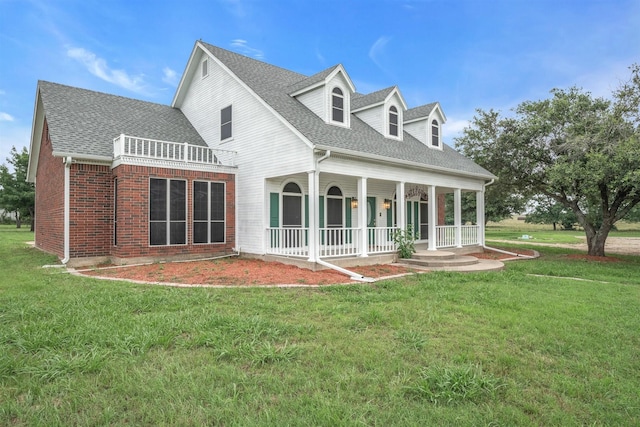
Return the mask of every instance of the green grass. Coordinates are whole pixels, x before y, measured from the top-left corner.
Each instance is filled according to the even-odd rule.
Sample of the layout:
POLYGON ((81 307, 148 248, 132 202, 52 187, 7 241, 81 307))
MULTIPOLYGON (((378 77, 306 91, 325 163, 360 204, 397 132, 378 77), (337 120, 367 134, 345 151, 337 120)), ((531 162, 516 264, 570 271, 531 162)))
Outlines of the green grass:
POLYGON ((23 245, 33 237, 31 233, 0 226, 0 425, 386 425, 640 425, 640 257, 624 257, 617 263, 592 263, 566 258, 567 250, 537 248, 543 255, 539 260, 511 262, 503 272, 476 274, 434 273, 365 285, 333 286, 317 289, 244 289, 168 288, 76 277, 39 266, 53 263, 55 259, 23 245))

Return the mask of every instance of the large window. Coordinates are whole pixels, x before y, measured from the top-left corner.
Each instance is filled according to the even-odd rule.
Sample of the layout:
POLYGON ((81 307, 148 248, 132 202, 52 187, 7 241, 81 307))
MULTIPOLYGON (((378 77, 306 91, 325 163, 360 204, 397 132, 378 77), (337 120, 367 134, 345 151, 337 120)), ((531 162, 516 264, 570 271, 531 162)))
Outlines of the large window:
POLYGON ((391 136, 395 136, 397 137, 399 133, 398 124, 398 112, 396 107, 392 105, 389 109, 389 133, 391 136))
POLYGON ((149 215, 150 222, 149 231, 149 239, 150 245, 171 245, 186 244, 186 182, 181 180, 175 180, 150 178, 149 215))
POLYGON ((344 96, 342 90, 338 88, 334 88, 332 92, 332 121, 342 123, 344 123, 344 96))
POLYGON ((193 186, 193 243, 225 243, 225 198, 226 192, 224 183, 194 181, 193 186))
POLYGON ((228 139, 232 137, 232 106, 228 106, 221 110, 221 140, 228 139))
POLYGON ((431 127, 432 129, 431 134, 432 132, 432 138, 431 142, 432 146, 439 147, 439 125, 437 121, 433 119, 431 127))

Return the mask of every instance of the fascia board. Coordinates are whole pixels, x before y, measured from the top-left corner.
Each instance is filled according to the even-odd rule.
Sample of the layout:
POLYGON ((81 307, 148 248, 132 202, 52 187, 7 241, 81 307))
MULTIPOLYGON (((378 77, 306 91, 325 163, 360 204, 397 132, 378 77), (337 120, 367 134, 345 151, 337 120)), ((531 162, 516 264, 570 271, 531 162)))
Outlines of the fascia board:
POLYGON ((38 87, 36 91, 36 98, 34 104, 34 109, 30 144, 28 168, 27 169, 27 182, 35 182, 36 173, 41 145, 43 128, 44 128, 44 113, 40 93, 40 88, 38 87))
POLYGON ((355 93, 355 87, 350 77, 346 72, 342 64, 339 64, 334 71, 329 74, 325 79, 325 84, 335 77, 338 73, 342 73, 347 84, 352 94, 355 93))
POLYGON ((389 101, 393 96, 397 95, 400 101, 402 106, 405 111, 408 109, 406 102, 399 89, 396 85, 394 88, 385 99, 385 103, 389 101))
POLYGON ((76 160, 80 161, 82 160, 93 161, 109 163, 113 161, 113 157, 107 156, 102 156, 79 153, 53 151, 52 154, 55 157, 70 157, 76 160))
POLYGON ((366 105, 355 110, 351 110, 352 113, 355 113, 363 111, 377 107, 382 106, 385 104, 386 100, 384 101, 366 105))
POLYGON ((199 41, 195 43, 195 44, 186 66, 181 78, 175 94, 171 104, 172 108, 178 108, 182 101, 184 96, 184 92, 186 92, 186 88, 182 89, 186 84, 186 82, 190 80, 194 72, 195 57, 199 46, 202 48, 199 41))
POLYGON ((326 85, 326 81, 323 80, 314 84, 303 88, 290 94, 290 96, 294 97, 298 96, 307 92, 309 92, 315 89, 326 85))

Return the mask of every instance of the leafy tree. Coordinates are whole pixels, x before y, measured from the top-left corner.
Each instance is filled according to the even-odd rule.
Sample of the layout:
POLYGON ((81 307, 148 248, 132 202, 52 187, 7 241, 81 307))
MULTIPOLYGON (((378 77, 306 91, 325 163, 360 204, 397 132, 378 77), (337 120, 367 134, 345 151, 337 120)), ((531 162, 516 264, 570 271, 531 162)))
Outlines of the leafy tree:
POLYGON ((29 156, 27 149, 24 146, 20 153, 13 146, 10 155, 7 159, 8 163, 13 167, 13 172, 10 172, 9 168, 6 164, 0 165, 0 207, 10 212, 16 212, 16 224, 17 228, 21 227, 22 218, 29 217, 32 219, 31 226, 33 232, 33 224, 35 200, 35 192, 34 185, 26 181, 29 156))
MULTIPOLYGON (((492 110, 488 112, 478 110, 471 127, 465 128, 463 136, 455 139, 457 149, 481 166, 497 175, 500 178, 485 189, 485 223, 489 221, 497 222, 524 211, 527 200, 522 194, 518 184, 510 175, 498 173, 502 170, 501 159, 493 155, 489 148, 495 146, 503 136, 503 130, 500 125, 499 113, 492 110)), ((475 221, 475 196, 466 194, 462 201, 463 220, 475 221)))
POLYGON ((551 99, 524 102, 516 108, 514 117, 504 118, 492 110, 486 112, 479 110, 471 125, 456 142, 467 152, 478 154, 470 157, 486 159, 481 163, 512 187, 513 192, 523 196, 546 195, 573 212, 586 233, 589 255, 605 256, 604 246, 609 233, 616 222, 627 216, 640 201, 640 64, 631 66, 631 78, 614 91, 612 99, 594 98, 589 93, 575 87, 568 90, 553 89, 551 99))
POLYGON ((573 229, 574 224, 577 222, 577 218, 574 212, 564 206, 551 198, 543 196, 536 199, 536 206, 534 210, 526 216, 525 223, 546 224, 552 224, 554 231, 557 229, 557 224, 560 223, 565 230, 573 229))

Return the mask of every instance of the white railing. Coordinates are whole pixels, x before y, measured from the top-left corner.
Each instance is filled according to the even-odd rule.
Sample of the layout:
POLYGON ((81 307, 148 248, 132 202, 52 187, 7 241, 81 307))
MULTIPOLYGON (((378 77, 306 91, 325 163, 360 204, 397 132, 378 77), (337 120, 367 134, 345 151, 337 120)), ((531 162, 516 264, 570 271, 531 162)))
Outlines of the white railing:
POLYGON ((357 228, 320 228, 320 257, 355 256, 360 255, 361 253, 360 243, 361 237, 361 230, 357 228))
POLYGON ((396 227, 376 227, 372 228, 368 228, 368 254, 394 252, 397 250, 394 241, 394 235, 397 229, 396 227))
POLYGON ((455 246, 456 226, 436 226, 436 248, 452 247, 455 246))
POLYGON ((114 157, 115 159, 125 156, 158 160, 164 160, 206 165, 235 166, 235 159, 236 153, 232 151, 213 149, 212 148, 183 143, 156 140, 131 136, 123 134, 113 139, 114 147, 114 157))
POLYGON ((267 253, 278 255, 308 257, 308 228, 267 228, 267 253))
POLYGON ((479 234, 479 225, 465 225, 461 227, 461 243, 463 246, 470 245, 475 245, 479 244, 478 234, 479 234))

